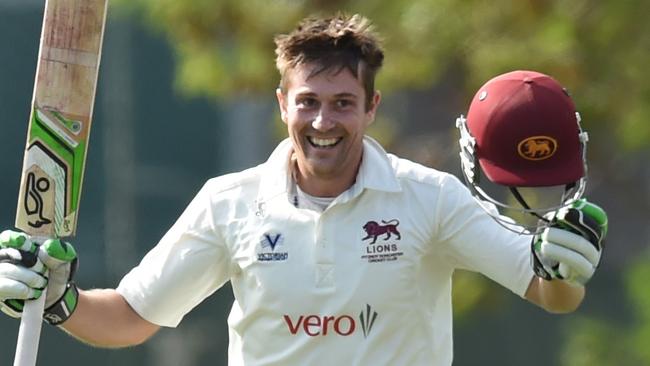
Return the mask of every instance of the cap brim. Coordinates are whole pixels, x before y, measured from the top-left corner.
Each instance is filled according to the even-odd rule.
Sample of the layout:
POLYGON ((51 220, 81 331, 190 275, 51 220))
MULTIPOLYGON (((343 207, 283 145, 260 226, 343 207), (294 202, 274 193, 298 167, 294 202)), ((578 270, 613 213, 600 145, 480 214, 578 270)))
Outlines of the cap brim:
POLYGON ((577 153, 572 159, 568 159, 561 163, 557 162, 550 162, 547 164, 536 164, 535 169, 519 169, 515 171, 505 169, 485 159, 480 159, 480 165, 484 173, 491 182, 505 186, 520 187, 545 187, 569 184, 577 181, 584 176, 584 162, 577 153))

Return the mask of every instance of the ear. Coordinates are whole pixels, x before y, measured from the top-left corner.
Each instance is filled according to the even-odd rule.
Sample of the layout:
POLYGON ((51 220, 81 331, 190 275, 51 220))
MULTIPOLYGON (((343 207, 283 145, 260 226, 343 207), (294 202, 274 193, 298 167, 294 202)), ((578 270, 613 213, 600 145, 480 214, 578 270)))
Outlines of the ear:
POLYGON ((276 95, 280 109, 282 122, 283 121, 286 125, 287 121, 287 103, 286 96, 279 87, 276 90, 276 95))
POLYGON ((377 110, 381 100, 381 92, 377 89, 372 97, 372 102, 370 108, 366 113, 368 124, 369 125, 374 121, 376 113, 377 110))

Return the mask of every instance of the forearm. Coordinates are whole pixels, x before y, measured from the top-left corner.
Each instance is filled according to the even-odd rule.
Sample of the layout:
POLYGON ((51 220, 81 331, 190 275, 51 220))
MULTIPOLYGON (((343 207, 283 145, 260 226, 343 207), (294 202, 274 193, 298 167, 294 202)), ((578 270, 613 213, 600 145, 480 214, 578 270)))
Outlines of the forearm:
POLYGON ((71 317, 63 324, 63 328, 74 337, 88 344, 100 347, 116 348, 136 345, 144 342, 157 331, 160 327, 141 318, 130 306, 119 293, 112 289, 80 291, 77 308, 71 317))
POLYGON ((549 312, 556 313, 569 313, 575 311, 583 301, 585 295, 585 291, 584 287, 580 287, 572 286, 563 281, 555 279, 556 280, 547 281, 539 277, 535 276, 531 281, 525 296, 525 298, 543 308, 549 312))

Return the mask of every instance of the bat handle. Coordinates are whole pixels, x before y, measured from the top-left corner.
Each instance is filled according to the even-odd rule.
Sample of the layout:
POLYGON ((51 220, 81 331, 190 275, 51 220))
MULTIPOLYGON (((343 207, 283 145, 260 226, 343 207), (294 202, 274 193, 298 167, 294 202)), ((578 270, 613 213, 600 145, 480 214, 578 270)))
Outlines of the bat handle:
POLYGON ((41 295, 38 299, 25 302, 23 312, 19 329, 15 357, 13 366, 35 366, 37 358, 44 308, 46 295, 46 289, 44 289, 41 295))

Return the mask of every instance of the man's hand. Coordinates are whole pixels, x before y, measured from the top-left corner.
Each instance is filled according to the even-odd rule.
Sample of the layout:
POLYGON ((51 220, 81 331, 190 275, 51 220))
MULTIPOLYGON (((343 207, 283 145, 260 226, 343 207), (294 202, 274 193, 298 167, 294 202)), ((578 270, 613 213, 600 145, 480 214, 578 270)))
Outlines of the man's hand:
POLYGON ((540 234, 533 237, 532 246, 532 257, 533 269, 538 276, 548 280, 557 279, 564 280, 575 286, 584 286, 593 275, 600 262, 604 239, 607 233, 608 223, 607 215, 603 209, 594 204, 581 199, 555 212, 550 215, 551 225, 540 234))
POLYGON ((22 312, 25 300, 31 300, 40 297, 43 289, 47 287, 44 318, 50 324, 59 325, 69 318, 77 306, 78 292, 75 284, 71 282, 78 263, 76 252, 70 244, 57 239, 46 240, 42 245, 35 244, 27 234, 7 230, 0 234, 0 309, 9 315, 15 317, 20 317, 22 312))

